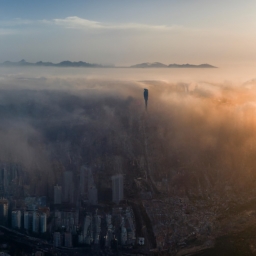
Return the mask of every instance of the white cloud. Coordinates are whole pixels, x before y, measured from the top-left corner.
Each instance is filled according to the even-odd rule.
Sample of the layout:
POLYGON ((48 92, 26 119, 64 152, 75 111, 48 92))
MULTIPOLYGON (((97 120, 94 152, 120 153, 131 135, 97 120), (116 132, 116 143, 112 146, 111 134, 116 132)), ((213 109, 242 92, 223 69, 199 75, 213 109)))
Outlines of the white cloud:
POLYGON ((20 29, 36 28, 37 30, 42 28, 45 26, 53 26, 60 27, 65 29, 84 30, 131 30, 136 31, 140 30, 156 32, 157 31, 183 31, 189 29, 182 26, 176 25, 169 26, 165 25, 153 25, 138 23, 111 23, 95 21, 82 18, 75 16, 72 16, 61 19, 54 19, 32 20, 22 19, 18 18, 10 20, 4 20, 0 21, 0 29, 6 30, 6 32, 2 31, 0 35, 7 34, 11 34, 7 32, 8 28, 10 29, 17 28, 16 32, 20 29))
MULTIPOLYGON (((127 29, 158 30, 171 30, 179 28, 181 28, 181 26, 177 26, 155 25, 151 25, 135 23, 122 23, 124 24, 107 23, 99 22, 85 19, 75 16, 71 16, 73 17, 68 17, 64 19, 53 19, 51 23, 67 28, 76 29, 107 29, 111 30, 127 29)), ((48 23, 51 21, 45 21, 44 22, 48 23)))
POLYGON ((182 26, 172 25, 174 26, 160 25, 154 25, 135 23, 111 23, 101 22, 85 19, 75 16, 71 16, 63 19, 58 19, 30 20, 17 18, 12 20, 4 20, 0 21, 0 35, 20 34, 21 29, 23 33, 26 31, 37 31, 43 29, 45 26, 48 30, 49 26, 58 28, 89 31, 100 31, 104 30, 108 31, 113 30, 119 31, 117 30, 144 31, 150 31, 155 32, 160 31, 164 32, 169 31, 175 31, 188 30, 182 26))
POLYGON ((104 26, 102 23, 95 21, 93 21, 85 19, 80 18, 76 16, 72 16, 74 17, 68 17, 64 19, 55 19, 52 21, 54 24, 62 26, 68 28, 73 28, 77 29, 84 28, 91 28, 95 29, 104 28, 104 26))

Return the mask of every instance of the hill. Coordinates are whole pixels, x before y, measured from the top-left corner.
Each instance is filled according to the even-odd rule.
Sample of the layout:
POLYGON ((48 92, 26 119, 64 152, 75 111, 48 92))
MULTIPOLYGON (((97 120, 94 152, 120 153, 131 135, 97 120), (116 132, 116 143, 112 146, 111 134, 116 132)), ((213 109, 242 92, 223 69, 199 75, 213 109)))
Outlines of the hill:
POLYGON ((113 67, 111 66, 106 66, 98 64, 94 64, 81 61, 77 62, 72 62, 67 60, 59 63, 45 62, 39 61, 35 63, 28 62, 23 59, 21 61, 17 62, 5 61, 3 64, 2 62, 2 66, 9 66, 7 67, 14 66, 41 66, 64 67, 94 67, 98 68, 103 67, 113 67))
POLYGON ((166 65, 162 63, 158 62, 153 62, 155 63, 142 63, 130 66, 130 68, 218 68, 209 64, 202 64, 198 65, 190 64, 172 64, 166 65))

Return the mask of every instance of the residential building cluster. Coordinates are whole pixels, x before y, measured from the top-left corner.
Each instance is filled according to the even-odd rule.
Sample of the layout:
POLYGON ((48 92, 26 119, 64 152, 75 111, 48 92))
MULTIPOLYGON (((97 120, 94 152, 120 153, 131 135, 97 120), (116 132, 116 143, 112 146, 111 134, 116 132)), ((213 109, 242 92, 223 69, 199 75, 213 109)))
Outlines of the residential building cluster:
MULTIPOLYGON (((115 243, 121 246, 130 245, 134 245, 136 241, 136 226, 134 213, 131 207, 124 203, 124 179, 123 174, 117 174, 112 176, 110 181, 112 193, 112 201, 98 204, 98 191, 92 170, 84 165, 79 172, 79 183, 78 187, 74 185, 74 174, 70 171, 65 171, 62 176, 60 183, 53 186, 52 199, 50 199, 46 196, 29 196, 23 197, 21 194, 19 197, 9 196, 8 191, 10 182, 6 176, 8 173, 5 165, 0 172, 3 175, 0 178, 0 190, 1 194, 0 205, 0 218, 1 224, 5 226, 30 236, 41 237, 50 239, 54 247, 61 248, 66 247, 83 246, 87 247, 93 245, 97 245, 101 247, 111 247, 115 243)), ((17 174, 13 170, 13 177, 17 174)))

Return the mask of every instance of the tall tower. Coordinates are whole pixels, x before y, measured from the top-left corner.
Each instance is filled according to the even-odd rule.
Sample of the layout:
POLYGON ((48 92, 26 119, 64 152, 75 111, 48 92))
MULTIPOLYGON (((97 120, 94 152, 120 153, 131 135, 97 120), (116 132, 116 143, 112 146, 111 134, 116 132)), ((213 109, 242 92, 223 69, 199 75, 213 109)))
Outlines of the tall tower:
POLYGON ((122 199, 123 201, 123 176, 122 174, 118 174, 113 176, 112 177, 112 201, 116 203, 119 203, 122 199))

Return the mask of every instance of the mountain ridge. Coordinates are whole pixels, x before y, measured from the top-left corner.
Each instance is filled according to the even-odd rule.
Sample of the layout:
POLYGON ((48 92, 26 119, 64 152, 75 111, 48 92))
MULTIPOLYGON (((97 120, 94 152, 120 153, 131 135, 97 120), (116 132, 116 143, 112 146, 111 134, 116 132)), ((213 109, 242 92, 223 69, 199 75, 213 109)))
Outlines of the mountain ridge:
POLYGON ((122 67, 111 65, 106 65, 90 63, 82 61, 73 62, 68 60, 62 61, 58 63, 47 62, 39 61, 35 63, 29 62, 25 61, 27 60, 22 59, 21 61, 15 62, 10 61, 6 61, 0 64, 2 66, 8 67, 15 66, 33 66, 60 67, 79 67, 100 68, 218 68, 216 67, 206 63, 197 65, 193 64, 177 64, 175 63, 167 65, 160 62, 156 62, 148 63, 150 62, 141 63, 129 66, 122 66, 122 67))
POLYGON ((35 63, 25 61, 23 58, 21 61, 16 62, 6 61, 1 64, 3 66, 43 66, 62 67, 113 67, 111 66, 96 64, 94 64, 81 61, 76 62, 72 62, 68 60, 63 61, 58 63, 47 62, 39 61, 35 63))
POLYGON ((159 62, 155 62, 151 63, 142 63, 130 66, 130 68, 218 68, 216 67, 206 63, 197 65, 193 64, 175 64, 177 63, 167 65, 159 62))

